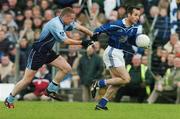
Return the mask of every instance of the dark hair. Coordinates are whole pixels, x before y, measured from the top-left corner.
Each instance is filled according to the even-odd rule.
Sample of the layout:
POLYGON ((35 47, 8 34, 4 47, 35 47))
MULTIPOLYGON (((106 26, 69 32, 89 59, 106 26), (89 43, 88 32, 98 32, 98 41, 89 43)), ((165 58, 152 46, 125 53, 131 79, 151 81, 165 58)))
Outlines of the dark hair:
POLYGON ((140 10, 140 7, 134 6, 130 6, 128 7, 127 8, 127 15, 129 12, 131 15, 134 9, 139 10, 140 10))
POLYGON ((74 10, 72 8, 68 7, 64 8, 61 12, 61 16, 72 14, 75 14, 74 10))

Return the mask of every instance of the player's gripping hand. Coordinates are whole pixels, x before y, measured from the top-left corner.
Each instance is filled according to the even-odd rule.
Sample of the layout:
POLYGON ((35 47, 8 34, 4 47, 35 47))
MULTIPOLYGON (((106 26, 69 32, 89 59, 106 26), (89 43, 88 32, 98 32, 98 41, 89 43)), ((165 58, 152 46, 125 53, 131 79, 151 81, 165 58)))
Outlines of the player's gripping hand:
POLYGON ((92 40, 82 40, 82 41, 81 45, 85 48, 86 48, 90 45, 94 43, 93 42, 92 40))
POLYGON ((98 32, 93 33, 93 36, 90 37, 92 41, 98 41, 98 36, 101 34, 98 32))

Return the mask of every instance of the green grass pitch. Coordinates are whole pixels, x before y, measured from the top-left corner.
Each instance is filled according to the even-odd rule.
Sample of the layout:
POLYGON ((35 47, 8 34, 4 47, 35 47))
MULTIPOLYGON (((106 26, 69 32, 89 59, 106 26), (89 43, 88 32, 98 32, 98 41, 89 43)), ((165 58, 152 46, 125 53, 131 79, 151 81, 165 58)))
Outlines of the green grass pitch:
POLYGON ((15 109, 9 109, 5 108, 2 102, 0 102, 0 119, 180 119, 180 105, 170 104, 154 104, 150 105, 146 104, 126 103, 109 103, 108 106, 109 110, 107 111, 96 111, 94 110, 95 102, 87 103, 75 102, 69 103, 71 102, 35 102, 37 101, 31 102, 20 101, 15 103, 15 109))

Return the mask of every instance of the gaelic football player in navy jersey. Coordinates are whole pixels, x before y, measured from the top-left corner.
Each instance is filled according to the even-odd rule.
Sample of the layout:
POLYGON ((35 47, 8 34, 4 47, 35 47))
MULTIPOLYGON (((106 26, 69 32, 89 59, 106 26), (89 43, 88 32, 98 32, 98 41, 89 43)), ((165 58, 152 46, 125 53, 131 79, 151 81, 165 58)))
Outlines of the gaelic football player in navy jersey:
POLYGON ((97 110, 108 110, 107 106, 106 105, 107 103, 113 96, 116 93, 120 86, 129 83, 131 78, 128 72, 125 67, 124 53, 122 52, 132 49, 133 44, 135 47, 136 45, 135 41, 138 34, 141 34, 142 30, 142 26, 138 24, 140 16, 140 9, 136 7, 129 7, 127 10, 127 17, 123 19, 117 20, 118 21, 108 23, 101 26, 95 29, 94 34, 92 38, 94 41, 97 40, 97 36, 102 33, 107 33, 105 34, 109 35, 108 46, 105 50, 103 58, 104 62, 106 66, 110 71, 110 73, 112 77, 113 78, 105 80, 107 79, 96 81, 94 81, 91 88, 92 97, 94 98, 95 97, 97 88, 100 88, 108 86, 107 90, 105 94, 101 100, 98 103, 95 108, 97 110))
POLYGON ((74 29, 75 28, 91 36, 93 35, 93 32, 75 22, 74 23, 75 18, 75 14, 72 8, 67 7, 62 10, 60 17, 58 16, 52 19, 44 25, 39 40, 34 43, 31 50, 28 58, 28 62, 23 79, 18 82, 10 94, 6 99, 4 103, 7 108, 14 108, 14 104, 15 96, 22 90, 31 82, 37 71, 43 64, 49 64, 59 69, 53 80, 49 85, 45 92, 46 95, 51 97, 55 99, 57 94, 56 94, 59 89, 59 84, 66 74, 71 71, 71 67, 63 57, 56 54, 52 49, 56 41, 61 42, 65 44, 72 45, 82 45, 86 47, 91 44, 91 40, 88 40, 78 41, 67 37, 66 31, 70 31, 74 29))

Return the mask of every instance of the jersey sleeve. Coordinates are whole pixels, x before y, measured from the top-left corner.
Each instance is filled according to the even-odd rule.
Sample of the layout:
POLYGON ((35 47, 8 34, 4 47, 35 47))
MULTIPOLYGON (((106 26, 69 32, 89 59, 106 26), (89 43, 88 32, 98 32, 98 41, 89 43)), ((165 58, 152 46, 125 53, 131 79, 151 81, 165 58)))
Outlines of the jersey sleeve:
POLYGON ((111 22, 103 25, 97 28, 96 28, 94 32, 97 33, 95 32, 103 33, 107 33, 108 35, 111 34, 111 33, 116 31, 120 29, 122 24, 123 23, 118 22, 120 21, 114 21, 116 22, 111 22))
POLYGON ((67 39, 66 33, 65 32, 63 28, 64 27, 59 24, 53 24, 52 26, 51 24, 50 33, 52 34, 56 41, 61 42, 62 42, 66 39, 67 39))

